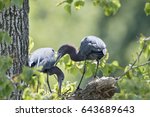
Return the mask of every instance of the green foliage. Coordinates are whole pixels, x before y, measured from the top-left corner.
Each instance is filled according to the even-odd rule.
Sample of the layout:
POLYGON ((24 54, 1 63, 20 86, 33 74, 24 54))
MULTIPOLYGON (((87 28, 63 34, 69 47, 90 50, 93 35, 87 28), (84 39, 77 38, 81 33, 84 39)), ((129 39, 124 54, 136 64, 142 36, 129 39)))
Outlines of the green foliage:
MULTIPOLYGON (((59 66, 63 66, 67 72, 68 72, 74 75, 75 76, 81 75, 83 73, 84 61, 79 62, 75 62, 70 59, 69 55, 67 55, 62 58, 61 59, 58 64, 59 66)), ((95 72, 96 65, 97 65, 96 61, 86 61, 86 71, 87 71, 85 75, 86 78, 92 77, 95 72)), ((101 61, 99 67, 100 69, 105 67, 106 62, 108 58, 109 54, 107 52, 107 55, 101 59, 101 61)))
POLYGON ((121 92, 114 95, 115 96, 111 99, 120 99, 118 100, 122 99, 124 100, 126 99, 135 100, 139 99, 141 100, 146 99, 150 99, 150 87, 149 76, 146 80, 144 77, 136 76, 132 76, 132 78, 131 79, 125 78, 123 78, 120 82, 119 80, 119 85, 121 92))
POLYGON ((7 45, 8 43, 8 45, 12 43, 12 39, 7 32, 0 32, 0 43, 2 43, 6 42, 7 45))
POLYGON ((0 69, 1 73, 5 73, 9 68, 12 64, 12 61, 10 57, 0 56, 0 69))
POLYGON ((146 3, 145 6, 144 10, 147 16, 150 15, 150 1, 146 3))
POLYGON ((61 2, 56 5, 59 6, 63 4, 65 4, 64 7, 65 10, 70 14, 71 14, 71 7, 73 3, 76 10, 82 9, 80 8, 84 6, 84 0, 76 0, 78 1, 72 0, 65 0, 61 2))
POLYGON ((13 86, 13 85, 10 79, 6 74, 7 70, 9 69, 12 64, 12 61, 10 57, 8 57, 0 56, 0 99, 8 99, 12 92, 14 87, 13 86))
POLYGON ((21 8, 23 3, 23 0, 0 0, 0 11, 1 11, 8 8, 12 5, 14 5, 18 7, 19 8, 21 8))
POLYGON ((21 8, 23 3, 23 0, 11 0, 11 5, 14 5, 18 7, 19 8, 21 8))
MULTIPOLYGON (((26 100, 37 99, 45 100, 46 99, 54 99, 52 100, 61 99, 66 99, 76 88, 76 82, 63 82, 62 93, 61 97, 57 95, 58 89, 58 83, 51 83, 53 88, 52 89, 54 93, 50 94, 47 86, 45 74, 39 72, 38 69, 34 68, 23 67, 23 70, 21 74, 15 76, 10 80, 6 74, 7 70, 9 69, 12 64, 12 60, 8 57, 2 57, 1 55, 0 60, 0 99, 8 99, 11 94, 14 90, 14 84, 17 89, 23 91, 22 99, 26 100)), ((150 57, 150 41, 146 41, 144 36, 141 36, 140 41, 140 48, 136 50, 141 50, 145 44, 146 46, 142 53, 142 57, 138 59, 137 63, 132 67, 135 67, 125 74, 118 82, 121 92, 115 95, 112 99, 150 99, 150 86, 149 82, 150 78, 150 69, 149 64, 145 64, 141 65, 145 60, 147 61, 150 57)), ((99 73, 103 73, 100 75, 109 76, 117 76, 124 72, 128 71, 132 64, 124 67, 121 66, 119 61, 115 60, 107 61, 110 54, 106 54, 108 55, 102 59, 99 66, 99 73)), ((65 69, 64 71, 72 75, 77 78, 81 78, 80 77, 83 71, 84 62, 75 62, 71 61, 69 56, 63 57, 59 63, 59 66, 63 66, 65 69)), ((103 9, 106 16, 115 15, 120 8, 121 4, 119 0, 92 0, 94 5, 99 5, 103 9)), ((64 9, 70 13, 71 13, 72 7, 78 10, 82 8, 86 3, 88 1, 80 0, 65 0, 57 5, 64 5, 64 9)), ((7 8, 11 5, 15 5, 21 7, 23 0, 0 0, 0 12, 5 8, 7 8)), ((95 71, 96 65, 95 61, 87 61, 87 71, 84 78, 91 78, 95 71)), ((7 44, 11 44, 12 40, 7 33, 1 32, 0 35, 0 43, 6 42, 7 44)), ((149 15, 149 1, 147 2, 144 9, 147 16, 149 15)), ((32 48, 33 48, 34 44, 32 39, 30 39, 29 54, 32 48)), ((80 30, 78 25, 76 30, 80 30)), ((53 23, 48 24, 53 26, 53 23)), ((44 39, 46 37, 40 36, 44 39)), ((65 77, 65 79, 71 79, 69 78, 65 77)), ((43 16, 43 12, 39 12, 42 14, 43 16)), ((38 19, 36 15, 35 19, 38 19)), ((75 25, 71 22, 70 24, 75 25)), ((132 57, 134 58, 136 56, 136 55, 132 57)), ((46 14, 45 17, 48 15, 44 12, 46 14)), ((111 27, 108 28, 111 29, 111 27)), ((117 19, 113 20, 114 21, 117 19)), ((119 25, 118 21, 117 22, 119 25)))
MULTIPOLYGON (((120 0, 92 0, 92 1, 95 6, 98 5, 103 8, 105 15, 108 16, 116 14, 119 9, 121 6, 120 0)), ((71 13, 71 9, 72 3, 76 10, 82 9, 81 8, 85 5, 85 1, 83 0, 66 0, 57 4, 59 5, 57 6, 64 4, 66 5, 64 7, 67 12, 71 13)))
MULTIPOLYGON (((51 87, 53 92, 54 93, 50 93, 47 86, 46 77, 44 74, 39 72, 38 69, 33 68, 23 67, 23 72, 18 76, 15 78, 18 79, 15 83, 19 84, 17 88, 18 90, 22 90, 23 92, 22 99, 27 100, 46 100, 50 99, 53 100, 66 99, 75 89, 75 83, 67 82, 63 84, 62 89, 62 94, 61 98, 58 94, 58 85, 57 83, 50 86, 54 86, 53 87, 53 88, 51 87)), ((52 84, 51 81, 50 84, 52 84)))
POLYGON ((96 5, 100 5, 103 9, 106 16, 108 16, 116 14, 119 9, 121 6, 120 0, 93 0, 93 4, 96 5))
POLYGON ((2 11, 5 7, 7 9, 11 4, 11 0, 1 0, 0 3, 0 11, 2 11))
POLYGON ((64 7, 65 10, 70 14, 71 14, 71 5, 70 4, 66 4, 64 7))
POLYGON ((126 72, 125 76, 121 77, 123 78, 119 80, 119 84, 121 91, 120 93, 114 95, 113 99, 150 99, 150 82, 150 66, 149 68, 150 61, 149 59, 150 55, 149 48, 150 44, 149 40, 145 40, 148 39, 142 35, 139 42, 140 43, 140 47, 139 48, 144 56, 145 59, 143 59, 148 61, 144 63, 141 63, 140 60, 140 53, 137 57, 138 60, 136 65, 133 66, 129 64, 129 66, 126 66, 124 70, 126 72), (128 73, 127 71, 132 67, 132 68, 128 73))
POLYGON ((110 76, 116 74, 116 72, 123 69, 119 64, 118 61, 114 60, 116 61, 112 61, 112 63, 106 63, 105 65, 101 70, 104 76, 110 76))
POLYGON ((32 50, 34 46, 34 42, 32 37, 30 35, 29 40, 29 53, 31 53, 31 49, 32 50))
POLYGON ((82 6, 83 8, 84 4, 84 0, 79 0, 75 2, 74 5, 77 10, 81 9, 82 6))
POLYGON ((140 49, 142 49, 143 46, 146 46, 143 51, 144 56, 145 58, 149 58, 150 56, 150 41, 148 40, 144 40, 147 38, 145 36, 141 34, 140 41, 139 40, 140 45, 140 49))

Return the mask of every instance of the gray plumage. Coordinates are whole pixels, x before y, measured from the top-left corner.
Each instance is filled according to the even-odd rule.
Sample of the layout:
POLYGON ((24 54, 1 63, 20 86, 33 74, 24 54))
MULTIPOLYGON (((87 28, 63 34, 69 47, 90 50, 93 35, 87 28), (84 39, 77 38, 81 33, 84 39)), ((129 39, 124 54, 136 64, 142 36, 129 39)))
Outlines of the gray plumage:
POLYGON ((95 77, 96 77, 97 71, 99 65, 99 61, 105 54, 106 56, 106 44, 99 38, 95 36, 87 36, 82 39, 81 44, 78 52, 73 46, 66 44, 67 45, 63 45, 59 48, 58 52, 58 56, 56 60, 56 64, 58 62, 60 58, 64 56, 65 54, 69 54, 71 59, 74 61, 85 61, 84 66, 83 73, 81 79, 77 88, 78 90, 79 88, 85 73, 86 69, 86 60, 95 60, 97 61, 97 65, 96 70, 94 76, 95 77))
POLYGON ((42 48, 35 50, 29 57, 29 66, 32 67, 36 67, 43 66, 42 71, 44 71, 51 68, 55 63, 55 52, 53 48, 42 48))
POLYGON ((101 59, 106 53, 106 46, 104 42, 99 38, 95 36, 89 36, 85 37, 82 39, 79 51, 79 55, 83 56, 85 59, 90 60, 101 59))
POLYGON ((52 93, 49 82, 48 75, 51 75, 56 74, 57 76, 58 83, 59 89, 58 93, 60 94, 61 93, 61 89, 62 83, 64 79, 64 75, 62 71, 56 66, 54 66, 56 58, 55 60, 55 52, 53 48, 42 48, 35 50, 29 57, 29 63, 28 63, 30 67, 36 67, 43 66, 41 72, 46 73, 47 73, 47 82, 50 93, 51 91, 52 93))

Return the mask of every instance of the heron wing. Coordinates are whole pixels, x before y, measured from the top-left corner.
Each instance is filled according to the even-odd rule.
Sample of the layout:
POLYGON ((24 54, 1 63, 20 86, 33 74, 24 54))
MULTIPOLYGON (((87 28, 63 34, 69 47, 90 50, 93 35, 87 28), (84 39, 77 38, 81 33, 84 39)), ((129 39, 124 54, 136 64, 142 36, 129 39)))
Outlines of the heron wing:
POLYGON ((53 64, 55 60, 55 55, 54 57, 55 53, 54 50, 51 48, 41 48, 39 49, 38 49, 31 54, 29 60, 29 66, 33 67, 36 66, 47 66, 53 64))
POLYGON ((97 56, 102 56, 102 51, 105 47, 106 49, 106 46, 104 42, 99 38, 94 36, 90 36, 86 37, 81 41, 80 50, 79 49, 80 54, 87 56, 90 56, 87 58, 91 59, 89 58, 93 59, 99 57, 97 56))

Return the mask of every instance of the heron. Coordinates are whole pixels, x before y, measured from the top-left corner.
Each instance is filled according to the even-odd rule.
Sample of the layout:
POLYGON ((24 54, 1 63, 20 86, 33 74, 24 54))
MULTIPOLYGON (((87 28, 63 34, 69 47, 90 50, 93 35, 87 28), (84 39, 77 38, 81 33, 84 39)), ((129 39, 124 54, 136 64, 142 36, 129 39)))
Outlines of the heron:
POLYGON ((96 36, 88 36, 84 37, 81 41, 80 47, 78 51, 75 47, 71 46, 73 45, 66 44, 61 46, 58 50, 58 55, 56 59, 56 65, 57 63, 64 55, 68 54, 72 60, 77 62, 78 61, 84 61, 84 64, 83 73, 79 83, 77 87, 77 90, 80 89, 80 85, 83 79, 84 75, 86 71, 86 61, 89 60, 96 60, 97 62, 97 64, 96 69, 94 74, 94 78, 96 77, 99 64, 100 59, 105 55, 106 55, 107 49, 106 50, 106 45, 103 40, 96 36))
POLYGON ((52 93, 52 91, 50 87, 49 80, 48 76, 51 75, 52 75, 56 74, 58 83, 58 88, 59 86, 58 94, 61 94, 61 89, 62 83, 64 79, 64 73, 56 66, 54 66, 56 60, 55 57, 55 52, 53 48, 42 48, 35 50, 29 57, 29 66, 32 67, 37 67, 42 66, 42 70, 40 70, 40 72, 47 73, 47 83, 50 93, 52 93))

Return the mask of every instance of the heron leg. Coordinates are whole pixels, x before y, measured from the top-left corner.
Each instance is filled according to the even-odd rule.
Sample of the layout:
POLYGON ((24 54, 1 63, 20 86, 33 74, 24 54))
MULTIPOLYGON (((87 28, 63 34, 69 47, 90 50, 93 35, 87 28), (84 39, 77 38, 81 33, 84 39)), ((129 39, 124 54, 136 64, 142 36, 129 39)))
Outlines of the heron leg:
POLYGON ((80 88, 81 83, 83 79, 84 75, 86 71, 86 61, 85 59, 84 66, 83 73, 79 83, 76 90, 79 90, 80 88))
POLYGON ((96 60, 97 62, 96 70, 94 76, 94 78, 96 78, 98 69, 99 64, 99 60, 96 60))
POLYGON ((48 72, 47 74, 47 82, 50 93, 52 93, 52 91, 50 87, 48 75, 48 72))

